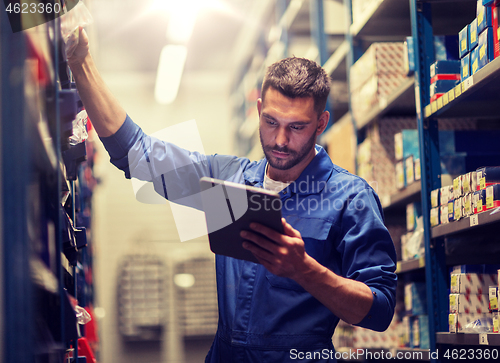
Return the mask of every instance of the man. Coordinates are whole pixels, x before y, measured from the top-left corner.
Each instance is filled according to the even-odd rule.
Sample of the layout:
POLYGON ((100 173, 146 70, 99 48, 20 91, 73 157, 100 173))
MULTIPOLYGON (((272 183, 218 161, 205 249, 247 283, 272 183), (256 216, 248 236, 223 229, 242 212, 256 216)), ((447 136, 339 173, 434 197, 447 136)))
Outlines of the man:
POLYGON ((260 264, 216 255, 219 314, 218 330, 206 362, 285 362, 304 357, 323 362, 335 362, 331 338, 339 320, 380 331, 385 330, 393 317, 395 301, 395 250, 388 232, 384 226, 380 203, 375 193, 365 181, 332 164, 325 150, 316 145, 316 138, 325 130, 330 114, 324 111, 330 88, 329 76, 315 62, 298 58, 289 58, 276 63, 269 68, 264 79, 261 98, 257 103, 260 121, 259 128, 261 142, 266 158, 257 162, 231 156, 204 156, 148 136, 132 121, 108 90, 98 73, 88 49, 88 40, 84 32, 80 30, 80 43, 68 62, 73 72, 82 101, 114 164, 125 172, 126 176, 152 181, 160 194, 173 201, 199 194, 198 178, 207 176, 279 191, 283 207, 283 234, 259 225, 252 226, 252 230, 241 232, 246 241, 243 246, 254 254, 260 264))

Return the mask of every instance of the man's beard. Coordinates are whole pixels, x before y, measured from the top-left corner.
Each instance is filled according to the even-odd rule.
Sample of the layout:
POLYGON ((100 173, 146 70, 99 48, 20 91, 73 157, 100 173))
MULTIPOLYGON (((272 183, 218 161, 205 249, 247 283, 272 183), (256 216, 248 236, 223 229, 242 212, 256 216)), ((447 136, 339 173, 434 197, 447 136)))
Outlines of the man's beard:
POLYGON ((270 165, 274 168, 280 170, 286 170, 290 169, 298 164, 305 159, 311 150, 314 146, 316 142, 316 134, 314 133, 308 141, 304 145, 299 151, 292 150, 287 147, 270 146, 264 145, 261 131, 259 130, 260 139, 263 150, 266 158, 270 165), (288 153, 289 155, 287 159, 279 159, 272 156, 272 150, 280 152, 288 153))

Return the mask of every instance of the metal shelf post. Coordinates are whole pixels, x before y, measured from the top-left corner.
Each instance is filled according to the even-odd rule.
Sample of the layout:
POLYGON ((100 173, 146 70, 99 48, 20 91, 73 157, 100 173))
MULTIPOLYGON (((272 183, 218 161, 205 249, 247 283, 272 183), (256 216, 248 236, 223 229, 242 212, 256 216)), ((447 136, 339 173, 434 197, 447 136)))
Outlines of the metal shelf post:
POLYGON ((440 179, 440 164, 437 120, 424 119, 424 108, 429 99, 430 65, 434 60, 433 32, 431 18, 431 4, 420 2, 416 0, 410 0, 410 8, 415 57, 415 90, 417 121, 417 125, 419 132, 419 142, 422 170, 421 193, 424 228, 425 248, 425 271, 427 283, 427 293, 429 324, 430 346, 431 351, 436 350, 436 332, 447 331, 447 291, 444 243, 431 240, 430 215, 430 192, 441 186, 440 179))

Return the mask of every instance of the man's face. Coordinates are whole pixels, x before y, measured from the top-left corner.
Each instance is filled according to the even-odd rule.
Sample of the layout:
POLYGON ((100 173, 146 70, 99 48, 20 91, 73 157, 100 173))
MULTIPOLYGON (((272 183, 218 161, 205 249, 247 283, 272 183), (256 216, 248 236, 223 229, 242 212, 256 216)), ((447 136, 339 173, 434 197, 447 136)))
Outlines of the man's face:
POLYGON ((286 181, 295 180, 303 170, 315 155, 314 147, 317 136, 325 129, 329 114, 325 111, 319 118, 314 108, 314 101, 312 97, 291 99, 283 95, 272 87, 266 91, 264 102, 258 100, 258 107, 260 119, 260 138, 263 149, 270 166, 270 177, 274 179, 272 175, 274 173, 277 181, 285 177, 290 179, 286 181))

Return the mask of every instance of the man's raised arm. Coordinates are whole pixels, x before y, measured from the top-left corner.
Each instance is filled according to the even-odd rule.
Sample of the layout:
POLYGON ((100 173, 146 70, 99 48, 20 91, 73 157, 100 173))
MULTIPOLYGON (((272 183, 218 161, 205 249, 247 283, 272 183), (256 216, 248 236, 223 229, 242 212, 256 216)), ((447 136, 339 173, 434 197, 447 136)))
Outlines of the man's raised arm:
POLYGON ((68 64, 74 76, 80 97, 96 131, 100 137, 105 137, 113 135, 120 127, 123 123, 126 117, 126 113, 104 82, 97 69, 89 50, 89 41, 86 32, 80 27, 79 34, 79 42, 73 54, 68 57, 68 64))

